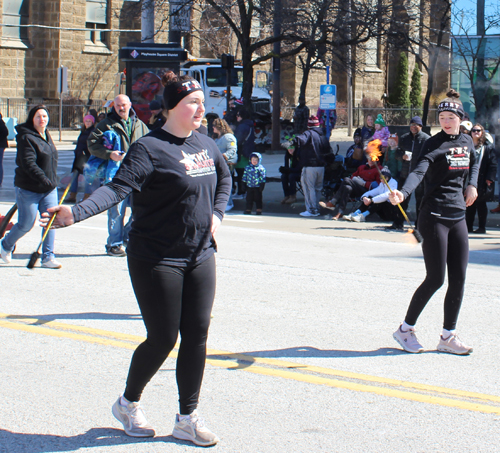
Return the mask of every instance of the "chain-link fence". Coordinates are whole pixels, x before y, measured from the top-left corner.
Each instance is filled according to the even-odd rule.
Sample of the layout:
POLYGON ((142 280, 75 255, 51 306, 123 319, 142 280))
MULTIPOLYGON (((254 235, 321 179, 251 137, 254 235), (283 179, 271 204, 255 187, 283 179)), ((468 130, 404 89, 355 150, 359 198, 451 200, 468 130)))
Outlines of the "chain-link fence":
MULTIPOLYGON (((5 118, 17 118, 18 124, 26 121, 29 112, 32 107, 39 104, 43 104, 48 108, 50 118, 49 129, 59 129, 60 106, 59 103, 47 102, 41 100, 12 99, 4 98, 0 100, 0 111, 5 118)), ((90 109, 95 109, 98 114, 105 111, 103 107, 106 101, 94 101, 92 105, 88 105, 79 100, 74 100, 63 100, 62 111, 62 129, 69 130, 77 129, 81 127, 83 123, 83 118, 90 109)))

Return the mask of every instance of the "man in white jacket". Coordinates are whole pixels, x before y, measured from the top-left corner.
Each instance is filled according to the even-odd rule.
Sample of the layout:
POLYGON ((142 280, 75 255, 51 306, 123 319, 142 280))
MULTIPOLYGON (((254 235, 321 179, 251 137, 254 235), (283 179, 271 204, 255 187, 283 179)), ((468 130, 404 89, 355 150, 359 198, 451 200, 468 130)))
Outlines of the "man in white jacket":
MULTIPOLYGON (((377 187, 365 193, 361 196, 362 206, 354 212, 349 215, 342 217, 346 220, 357 222, 364 222, 367 216, 373 213, 383 211, 383 216, 388 217, 392 220, 394 208, 388 200, 390 192, 382 180, 377 187), (389 202, 386 205, 385 202, 389 202)), ((397 181, 391 176, 391 173, 388 167, 383 167, 381 171, 391 190, 396 190, 398 185, 397 181)))

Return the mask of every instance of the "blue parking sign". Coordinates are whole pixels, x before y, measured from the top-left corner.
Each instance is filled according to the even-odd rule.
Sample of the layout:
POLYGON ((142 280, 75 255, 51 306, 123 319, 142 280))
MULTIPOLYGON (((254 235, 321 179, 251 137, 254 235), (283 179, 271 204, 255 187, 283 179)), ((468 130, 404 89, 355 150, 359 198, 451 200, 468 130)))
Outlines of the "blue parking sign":
POLYGON ((336 109, 336 85, 329 84, 327 85, 320 85, 320 109, 325 110, 331 110, 336 109))

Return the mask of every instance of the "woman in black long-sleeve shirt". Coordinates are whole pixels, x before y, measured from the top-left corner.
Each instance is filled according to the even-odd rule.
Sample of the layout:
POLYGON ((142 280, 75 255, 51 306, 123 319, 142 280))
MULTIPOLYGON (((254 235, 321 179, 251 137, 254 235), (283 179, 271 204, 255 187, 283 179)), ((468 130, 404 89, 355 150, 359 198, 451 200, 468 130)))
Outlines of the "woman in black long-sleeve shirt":
POLYGON ((403 202, 425 177, 425 191, 418 222, 418 228, 424 239, 422 247, 426 269, 426 278, 414 294, 407 312, 405 320, 393 335, 396 341, 408 352, 417 353, 425 350, 415 335, 415 325, 419 316, 434 293, 443 285, 446 272, 448 268, 448 287, 444 303, 444 324, 437 350, 453 354, 466 355, 472 352, 472 348, 463 343, 456 334, 456 324, 463 297, 469 249, 467 226, 465 220, 466 206, 470 206, 477 197, 477 188, 478 166, 476 162, 474 147, 471 137, 460 133, 460 122, 464 114, 462 105, 458 99, 460 95, 451 89, 447 97, 438 105, 439 119, 442 130, 424 143, 416 168, 408 177, 401 191, 395 191, 389 198, 394 205, 403 202))
POLYGON ((113 405, 113 414, 122 423, 127 434, 136 437, 151 437, 156 433, 146 420, 139 403, 143 389, 158 370, 174 347, 179 333, 181 337, 176 370, 180 409, 176 417, 173 436, 203 446, 213 445, 218 442, 218 437, 206 428, 196 409, 205 365, 207 335, 215 291, 215 232, 222 219, 230 192, 231 180, 227 164, 213 140, 194 131, 200 126, 205 110, 203 92, 197 81, 187 76, 179 77, 169 71, 164 77, 165 86, 164 99, 167 111, 167 121, 163 127, 150 133, 132 145, 113 180, 93 193, 88 199, 72 208, 61 206, 49 209, 49 213, 59 211, 55 221, 56 227, 67 226, 103 211, 116 204, 132 193, 134 217, 127 250, 130 277, 147 331, 147 340, 136 349, 131 363, 125 391, 113 405))

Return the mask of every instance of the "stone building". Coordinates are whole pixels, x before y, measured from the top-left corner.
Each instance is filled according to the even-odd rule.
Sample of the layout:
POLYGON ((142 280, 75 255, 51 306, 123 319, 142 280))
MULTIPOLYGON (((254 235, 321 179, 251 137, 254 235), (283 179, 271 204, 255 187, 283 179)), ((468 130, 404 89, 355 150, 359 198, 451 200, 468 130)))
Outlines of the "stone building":
MULTIPOLYGON (((118 60, 118 50, 128 42, 140 40, 140 2, 121 0, 0 0, 2 20, 0 47, 0 100, 57 100, 57 69, 61 66, 67 67, 69 91, 65 98, 89 104, 93 101, 113 98, 116 76, 123 67, 118 60), (27 28, 19 25, 38 25, 27 28), (126 32, 122 30, 137 30, 137 32, 126 32)), ((388 44, 383 40, 375 40, 362 49, 353 49, 353 57, 358 64, 353 79, 354 104, 358 105, 366 98, 380 100, 390 89, 398 59, 389 50, 388 44)), ((393 0, 404 12, 410 7, 422 11, 417 28, 437 28, 438 15, 434 11, 443 0, 393 0)), ((292 60, 282 64, 282 93, 283 105, 296 105, 302 74, 292 60)), ((306 93, 308 104, 312 107, 319 105, 319 85, 326 82, 325 70, 312 70, 306 93)), ((346 102, 347 74, 341 69, 332 67, 331 82, 337 84, 338 99, 341 104, 346 102)), ((448 84, 449 74, 447 54, 440 58, 439 76, 435 81, 435 91, 443 92, 448 84)), ((197 41, 194 33, 183 38, 183 43, 192 55, 207 57, 207 49, 197 41)), ((162 32, 155 37, 155 42, 166 42, 168 33, 162 32)), ((201 16, 192 14, 193 30, 200 22, 201 16)), ((258 69, 264 71, 270 71, 271 60, 258 69)), ((415 58, 410 55, 410 72, 415 64, 415 58)), ((157 13, 158 25, 166 15, 157 13)), ((422 85, 425 92, 427 77, 422 77, 422 85)))

